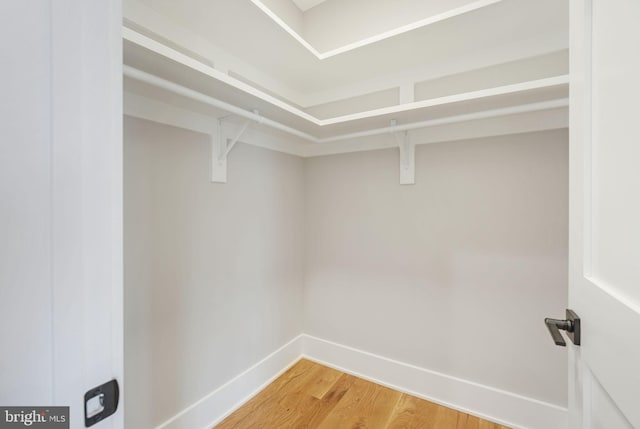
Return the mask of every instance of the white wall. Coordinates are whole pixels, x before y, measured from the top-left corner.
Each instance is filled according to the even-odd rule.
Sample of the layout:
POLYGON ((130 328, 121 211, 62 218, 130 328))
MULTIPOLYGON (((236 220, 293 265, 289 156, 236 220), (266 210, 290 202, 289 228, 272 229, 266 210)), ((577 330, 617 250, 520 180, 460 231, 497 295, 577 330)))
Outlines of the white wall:
MULTIPOLYGON (((70 428, 84 427, 84 393, 114 378, 122 385, 122 210, 121 132, 122 110, 122 53, 120 1, 46 0, 25 1, 12 0, 0 2, 0 51, 3 57, 0 74, 0 229, 0 404, 27 406, 69 406, 70 428)), ((122 406, 116 413, 98 424, 102 429, 122 428, 122 406)))
POLYGON ((155 427, 202 398, 292 339, 302 332, 302 296, 304 257, 304 164, 301 158, 238 143, 229 156, 227 185, 209 183, 210 150, 208 136, 137 119, 125 118, 125 314, 126 427, 143 429, 155 427))
POLYGON ((39 0, 34 2, 6 1, 0 2, 0 49, 3 66, 0 72, 0 203, 0 342, 2 349, 0 360, 0 405, 37 405, 48 404, 52 402, 51 281, 51 114, 51 52, 49 40, 51 32, 50 21, 51 8, 49 0, 39 0))
POLYGON ((567 299, 568 131, 562 130, 418 146, 416 154, 416 186, 398 186, 398 152, 393 149, 311 158, 306 161, 306 247, 305 330, 307 334, 417 366, 558 405, 566 406, 567 388, 566 350, 553 345, 542 320, 546 315, 563 316, 567 299))

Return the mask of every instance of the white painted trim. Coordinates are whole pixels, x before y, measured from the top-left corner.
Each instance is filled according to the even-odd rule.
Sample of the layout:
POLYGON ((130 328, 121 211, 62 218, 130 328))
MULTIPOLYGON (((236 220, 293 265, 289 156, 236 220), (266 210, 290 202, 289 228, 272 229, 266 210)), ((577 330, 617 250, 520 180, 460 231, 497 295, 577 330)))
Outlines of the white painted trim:
POLYGON ((182 52, 192 55, 224 74, 232 70, 263 88, 268 88, 267 93, 276 94, 294 106, 305 108, 360 96, 375 92, 392 89, 404 85, 470 71, 498 64, 520 60, 567 49, 567 36, 563 35, 544 33, 515 45, 504 46, 500 49, 487 49, 474 52, 468 56, 452 59, 434 64, 422 65, 385 75, 350 83, 343 86, 309 92, 302 92, 292 88, 286 83, 271 76, 222 50, 210 41, 182 26, 137 0, 131 0, 124 3, 125 17, 125 26, 151 37, 161 37, 182 48, 182 52))
MULTIPOLYGON (((417 145, 512 134, 568 128, 568 112, 564 104, 560 103, 553 109, 554 104, 545 105, 545 109, 539 110, 522 109, 507 115, 470 117, 464 121, 449 123, 443 120, 428 121, 423 128, 413 129, 411 137, 417 145)), ((302 157, 309 157, 392 148, 397 144, 390 134, 384 133, 373 136, 353 136, 347 140, 336 142, 327 141, 322 144, 315 144, 290 136, 275 137, 266 132, 251 129, 242 139, 243 143, 302 157)), ((124 91, 124 115, 207 134, 213 139, 216 132, 216 120, 206 115, 127 91, 124 91)), ((230 133, 236 132, 238 125, 228 122, 227 127, 230 133)))
POLYGON ((567 409, 556 405, 468 380, 402 362, 305 334, 301 334, 296 337, 263 359, 156 427, 155 429, 191 429, 196 428, 209 429, 219 423, 261 391, 300 359, 305 358, 318 363, 429 401, 517 429, 567 429, 567 409))
POLYGON ((223 73, 229 73, 229 71, 241 71, 241 75, 250 81, 258 83, 264 88, 269 88, 272 93, 277 93, 286 99, 291 100, 296 104, 300 105, 302 94, 285 84, 280 79, 276 79, 224 50, 188 27, 178 24, 171 16, 162 14, 139 0, 129 0, 123 2, 124 20, 124 25, 151 37, 159 37, 183 52, 193 56, 223 73))
MULTIPOLYGON (((557 109, 544 110, 473 120, 451 124, 445 124, 411 131, 411 137, 416 145, 447 142, 526 133, 568 128, 568 110, 565 106, 557 109)), ((375 150, 386 149, 395 147, 395 140, 388 135, 378 135, 365 138, 356 138, 349 140, 318 145, 307 145, 304 157, 312 157, 375 150)))
POLYGON ((562 75, 553 77, 490 88, 451 95, 394 106, 381 108, 327 119, 318 121, 320 126, 332 125, 377 116, 390 114, 460 102, 481 99, 501 95, 511 94, 538 89, 548 88, 553 86, 568 85, 569 81, 569 75, 562 75))
POLYGON ((324 55, 318 51, 308 42, 275 13, 260 0, 249 0, 287 33, 292 37, 306 49, 316 57, 320 59, 325 59, 321 56, 324 55))
POLYGON ((451 116, 425 121, 409 123, 392 127, 385 127, 372 129, 364 131, 339 135, 320 139, 318 143, 325 143, 348 140, 361 137, 365 137, 383 134, 394 131, 406 131, 419 129, 442 125, 496 117, 507 116, 520 113, 533 112, 567 107, 569 103, 569 99, 560 99, 496 109, 493 109, 465 114, 451 116))
MULTIPOLYGON (((127 91, 125 91, 123 107, 125 116, 142 119, 205 134, 212 139, 217 138, 217 122, 215 118, 167 103, 127 91)), ((251 129, 240 139, 243 143, 301 157, 305 157, 310 144, 303 140, 289 136, 279 138, 256 129, 251 129)), ((227 123, 224 128, 230 133, 238 132, 238 125, 231 123, 227 123)))
MULTIPOLYGON (((204 74, 214 79, 229 85, 248 94, 252 95, 293 114, 314 123, 318 120, 314 117, 301 110, 270 95, 252 86, 230 76, 214 68, 157 41, 126 27, 122 27, 122 34, 123 40, 142 47, 180 64, 204 74)), ((131 72, 136 71, 136 69, 125 65, 124 69, 131 72)))
MULTIPOLYGON (((568 85, 569 76, 565 75, 490 88, 388 107, 325 119, 321 120, 289 104, 225 74, 209 66, 148 37, 124 27, 123 32, 123 39, 206 75, 246 93, 261 99, 297 117, 320 127, 337 124, 384 115, 472 100, 564 85, 568 85)), ((261 118, 244 109, 146 72, 124 65, 124 76, 156 86, 253 120, 259 120, 268 125, 294 135, 316 142, 322 141, 306 133, 267 118, 261 118)), ((342 138, 336 135, 331 141, 342 138)))
POLYGON ((325 52, 321 54, 320 59, 324 59, 356 49, 380 41, 442 21, 497 3, 504 0, 479 0, 468 5, 453 9, 449 11, 426 18, 374 36, 325 52))
POLYGON ((518 44, 518 48, 512 47, 508 49, 485 49, 477 51, 468 56, 444 60, 435 64, 421 65, 391 73, 334 87, 299 94, 299 99, 287 98, 302 108, 306 108, 361 96, 381 91, 398 88, 404 85, 413 85, 423 82, 458 74, 472 72, 481 69, 505 63, 515 62, 560 51, 567 50, 566 39, 552 34, 543 34, 518 44))
POLYGON ((175 415, 154 429, 192 429, 196 428, 209 429, 213 427, 257 394, 299 360, 302 352, 302 335, 299 335, 269 355, 175 415))
POLYGON ((567 429, 567 409, 556 405, 471 381, 405 363, 305 334, 303 338, 304 358, 409 394, 470 414, 514 428, 529 429, 567 429))
POLYGON ((457 16, 503 1, 504 0, 479 0, 464 6, 452 9, 391 30, 380 33, 376 35, 353 42, 325 52, 320 52, 303 37, 294 30, 283 20, 260 0, 252 0, 250 1, 305 48, 320 60, 326 59, 341 54, 399 35, 457 16))
MULTIPOLYGON (((312 135, 276 121, 263 117, 257 114, 191 89, 128 66, 124 66, 124 74, 129 78, 143 82, 225 111, 260 123, 314 143, 324 143, 382 134, 397 130, 410 130, 444 124, 518 113, 529 111, 552 109, 568 105, 568 99, 553 100, 488 110, 453 116, 427 121, 410 123, 395 127, 386 127, 373 129, 361 132, 343 134, 321 139, 312 135)), ((508 94, 566 84, 568 75, 510 85, 427 100, 403 106, 373 110, 368 112, 325 120, 313 119, 315 124, 321 126, 367 118, 368 117, 400 112, 406 110, 429 107, 470 100, 486 98, 491 96, 508 94)))
MULTIPOLYGON (((183 96, 229 113, 267 125, 271 127, 308 140, 313 141, 315 137, 279 122, 269 119, 250 111, 226 102, 192 89, 158 77, 152 74, 124 65, 123 70, 124 76, 134 80, 140 81, 176 94, 183 96)), ((313 118, 312 122, 317 124, 317 119, 313 118)), ((306 117, 301 119, 307 119, 306 117)))
MULTIPOLYGON (((123 274, 123 173, 122 132, 122 44, 121 40, 122 4, 121 0, 107 0, 92 2, 81 0, 56 0, 41 3, 41 7, 47 7, 50 20, 49 37, 37 43, 50 46, 50 106, 50 117, 38 113, 40 106, 35 110, 32 119, 37 126, 48 121, 50 146, 50 218, 47 226, 50 230, 51 339, 52 349, 52 397, 49 405, 70 406, 68 418, 74 428, 84 426, 84 392, 113 379, 120 385, 120 404, 117 411, 99 424, 102 429, 123 429, 126 388, 124 375, 123 274)), ((33 176, 32 180, 20 186, 28 190, 40 176, 33 176)), ((16 16, 25 23, 31 21, 31 16, 16 16)), ((29 73, 25 73, 24 85, 30 85, 29 73)), ((44 196, 25 194, 25 200, 44 196)), ((18 282, 10 287, 21 287, 18 282)))

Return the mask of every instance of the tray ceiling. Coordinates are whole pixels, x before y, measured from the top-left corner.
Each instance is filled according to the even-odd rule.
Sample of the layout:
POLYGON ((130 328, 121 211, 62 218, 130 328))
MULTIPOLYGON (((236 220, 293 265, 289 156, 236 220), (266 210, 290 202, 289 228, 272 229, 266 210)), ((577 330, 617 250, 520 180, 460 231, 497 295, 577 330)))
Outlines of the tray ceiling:
POLYGON ((404 0, 384 1, 354 0, 328 0, 307 11, 300 11, 291 0, 250 0, 314 55, 320 59, 324 59, 422 27, 498 3, 504 0, 404 0))

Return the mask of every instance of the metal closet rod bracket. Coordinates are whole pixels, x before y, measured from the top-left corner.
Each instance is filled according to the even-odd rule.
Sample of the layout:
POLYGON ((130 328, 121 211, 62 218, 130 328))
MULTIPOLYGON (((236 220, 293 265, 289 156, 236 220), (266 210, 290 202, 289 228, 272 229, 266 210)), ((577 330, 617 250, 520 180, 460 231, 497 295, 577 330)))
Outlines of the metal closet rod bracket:
POLYGON ((262 124, 262 118, 258 110, 252 110, 254 114, 260 118, 257 120, 246 120, 232 139, 229 139, 225 134, 223 126, 224 120, 230 116, 227 116, 217 119, 216 133, 212 135, 211 148, 212 157, 211 168, 211 181, 217 183, 227 183, 227 160, 230 153, 237 143, 247 131, 252 123, 262 124))
POLYGON ((400 180, 400 185, 415 184, 415 145, 411 140, 407 130, 399 131, 396 128, 398 125, 396 118, 390 121, 390 131, 394 136, 395 142, 399 149, 400 160, 399 164, 400 180))

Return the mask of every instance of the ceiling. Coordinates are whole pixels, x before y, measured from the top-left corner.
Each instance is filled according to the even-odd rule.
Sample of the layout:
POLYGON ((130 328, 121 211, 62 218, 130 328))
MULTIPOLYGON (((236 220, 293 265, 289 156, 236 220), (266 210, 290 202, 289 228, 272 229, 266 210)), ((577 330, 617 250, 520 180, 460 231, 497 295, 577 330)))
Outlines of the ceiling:
POLYGON ((324 2, 328 0, 293 0, 293 1, 298 8, 302 11, 306 11, 311 8, 324 2))
MULTIPOLYGON (((391 118, 406 123, 423 123, 430 119, 463 115, 489 109, 508 109, 519 105, 565 99, 568 95, 568 0, 181 0, 125 0, 125 64, 131 68, 248 111, 259 109, 262 115, 296 129, 318 141, 387 126, 391 118)), ((129 81, 127 88, 133 92, 138 86, 129 81)), ((153 94, 147 87, 145 97, 153 94)))
POLYGON ((311 53, 320 59, 328 58, 382 40, 501 2, 502 0, 398 0, 391 1, 349 0, 327 0, 306 11, 299 10, 292 0, 252 0, 250 1, 272 19, 311 53))

